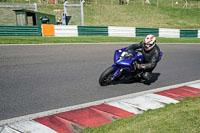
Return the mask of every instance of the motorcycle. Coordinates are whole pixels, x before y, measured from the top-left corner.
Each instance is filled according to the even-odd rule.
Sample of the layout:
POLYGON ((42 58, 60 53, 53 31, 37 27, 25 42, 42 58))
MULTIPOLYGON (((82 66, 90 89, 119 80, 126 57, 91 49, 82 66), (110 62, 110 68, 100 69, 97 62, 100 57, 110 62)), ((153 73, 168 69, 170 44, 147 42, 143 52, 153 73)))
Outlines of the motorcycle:
MULTIPOLYGON (((109 85, 117 81, 123 80, 128 78, 129 77, 133 77, 133 79, 139 80, 138 77, 139 79, 138 75, 142 73, 141 71, 137 70, 136 63, 142 64, 144 61, 144 56, 143 56, 141 51, 139 50, 127 50, 127 47, 121 49, 119 49, 115 51, 114 58, 114 63, 113 65, 109 67, 103 72, 102 73, 99 78, 99 83, 102 87, 103 86, 109 85)), ((160 61, 162 57, 163 53, 164 52, 160 52, 160 55, 158 61, 160 61)))

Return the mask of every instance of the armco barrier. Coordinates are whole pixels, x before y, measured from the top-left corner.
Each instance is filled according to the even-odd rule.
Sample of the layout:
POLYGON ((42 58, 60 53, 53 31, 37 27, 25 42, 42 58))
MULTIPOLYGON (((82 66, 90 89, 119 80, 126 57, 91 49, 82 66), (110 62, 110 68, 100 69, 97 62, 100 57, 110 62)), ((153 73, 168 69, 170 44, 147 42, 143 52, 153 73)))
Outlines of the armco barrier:
POLYGON ((81 36, 98 36, 99 35, 104 36, 108 36, 108 26, 78 26, 78 35, 81 36))
POLYGON ((52 24, 43 24, 42 26, 42 30, 43 36, 55 36, 54 27, 54 25, 52 24))
POLYGON ((78 36, 78 27, 76 26, 69 26, 59 25, 55 25, 54 28, 55 32, 55 36, 60 37, 74 37, 78 36))
POLYGON ((41 28, 39 28, 36 26, 0 26, 0 36, 41 36, 42 34, 41 28))
POLYGON ((108 29, 108 36, 119 37, 136 37, 136 28, 134 27, 121 27, 109 26, 108 29))
POLYGON ((198 30, 198 38, 200 38, 200 30, 198 30))
POLYGON ((180 30, 180 37, 198 37, 198 30, 180 30))
POLYGON ((172 38, 179 38, 180 36, 180 30, 178 29, 171 29, 163 28, 159 28, 159 37, 163 37, 172 38))
POLYGON ((157 28, 136 28, 136 36, 145 36, 149 34, 156 35, 154 36, 159 36, 159 29, 157 28))
POLYGON ((156 28, 143 28, 127 27, 107 26, 73 26, 55 25, 43 24, 42 29, 37 27, 38 26, 0 26, 0 36, 42 36, 40 35, 46 36, 67 37, 88 36, 101 36, 122 37, 130 37, 145 36, 148 34, 152 34, 158 37, 174 38, 187 37, 193 37, 200 38, 200 30, 182 30, 178 29, 156 28))

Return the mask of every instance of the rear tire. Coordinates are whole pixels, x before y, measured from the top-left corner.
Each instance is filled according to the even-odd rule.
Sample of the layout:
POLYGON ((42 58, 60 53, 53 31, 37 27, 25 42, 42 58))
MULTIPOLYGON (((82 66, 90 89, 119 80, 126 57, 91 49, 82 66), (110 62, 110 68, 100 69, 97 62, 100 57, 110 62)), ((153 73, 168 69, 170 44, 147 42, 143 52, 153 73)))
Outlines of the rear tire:
POLYGON ((101 86, 105 86, 111 84, 112 82, 112 77, 114 73, 116 70, 116 69, 111 66, 105 70, 100 76, 99 79, 99 83, 101 86))

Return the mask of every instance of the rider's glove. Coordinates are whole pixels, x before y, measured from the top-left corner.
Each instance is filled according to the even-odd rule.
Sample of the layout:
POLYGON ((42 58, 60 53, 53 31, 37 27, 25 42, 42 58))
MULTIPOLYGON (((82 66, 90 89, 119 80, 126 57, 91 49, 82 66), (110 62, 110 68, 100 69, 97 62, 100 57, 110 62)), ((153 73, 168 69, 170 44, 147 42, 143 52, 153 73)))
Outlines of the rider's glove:
POLYGON ((136 64, 137 69, 145 69, 145 65, 143 64, 136 64))
POLYGON ((128 55, 128 57, 132 57, 133 56, 130 52, 128 55))

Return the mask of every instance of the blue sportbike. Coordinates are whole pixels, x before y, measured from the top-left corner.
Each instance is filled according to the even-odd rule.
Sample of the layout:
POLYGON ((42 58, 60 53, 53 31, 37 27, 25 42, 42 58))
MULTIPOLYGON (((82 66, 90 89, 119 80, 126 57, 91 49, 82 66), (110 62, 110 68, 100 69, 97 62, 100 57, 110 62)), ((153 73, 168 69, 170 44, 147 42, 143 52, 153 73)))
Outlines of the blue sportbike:
MULTIPOLYGON (((138 70, 137 71, 136 64, 137 63, 141 64, 144 63, 144 58, 141 51, 139 50, 127 50, 127 46, 126 48, 119 49, 115 51, 114 58, 114 64, 106 69, 100 76, 99 79, 99 84, 102 86, 110 85, 111 84, 118 81, 123 80, 129 79, 129 77, 131 77, 136 80, 139 80, 137 75, 142 72, 138 70)), ((161 51, 160 54, 158 61, 160 61, 163 54, 161 51)))

